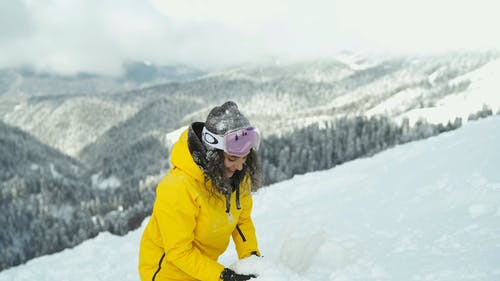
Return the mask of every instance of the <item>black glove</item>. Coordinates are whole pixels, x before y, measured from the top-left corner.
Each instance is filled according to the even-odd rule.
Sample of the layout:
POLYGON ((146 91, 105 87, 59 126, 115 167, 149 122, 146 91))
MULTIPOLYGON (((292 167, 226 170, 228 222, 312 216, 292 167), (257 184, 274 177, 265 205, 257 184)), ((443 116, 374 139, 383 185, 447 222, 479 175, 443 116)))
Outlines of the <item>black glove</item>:
POLYGON ((228 268, 225 268, 222 272, 220 276, 221 279, 225 281, 244 281, 248 280, 252 278, 256 278, 256 276, 252 274, 247 275, 241 274, 239 274, 228 268))

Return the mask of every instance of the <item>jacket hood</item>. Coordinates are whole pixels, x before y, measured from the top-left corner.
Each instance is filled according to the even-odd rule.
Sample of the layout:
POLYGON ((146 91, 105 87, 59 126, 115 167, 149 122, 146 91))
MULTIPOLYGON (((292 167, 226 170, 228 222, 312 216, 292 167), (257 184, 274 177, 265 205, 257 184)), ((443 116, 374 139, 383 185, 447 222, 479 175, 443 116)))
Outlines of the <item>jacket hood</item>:
MULTIPOLYGON (((200 182, 204 182, 204 173, 200 166, 201 162, 203 162, 205 149, 201 141, 197 136, 193 128, 194 123, 181 134, 178 141, 174 145, 171 152, 170 161, 173 167, 177 168, 182 170, 200 182), (198 148, 192 152, 190 150, 190 146, 194 146, 198 148)), ((203 123, 200 124, 203 126, 203 123)))

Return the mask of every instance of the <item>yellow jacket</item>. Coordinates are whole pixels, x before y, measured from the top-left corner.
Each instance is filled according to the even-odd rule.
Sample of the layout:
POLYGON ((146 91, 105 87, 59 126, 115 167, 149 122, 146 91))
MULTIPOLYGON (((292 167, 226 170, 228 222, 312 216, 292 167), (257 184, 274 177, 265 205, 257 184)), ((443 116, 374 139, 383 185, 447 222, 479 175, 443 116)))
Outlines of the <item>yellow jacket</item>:
POLYGON ((252 199, 248 180, 244 180, 240 187, 241 191, 240 196, 241 210, 236 208, 234 191, 231 197, 231 205, 230 216, 225 211, 225 200, 211 197, 204 184, 204 175, 191 156, 187 143, 188 135, 186 130, 174 146, 171 155, 172 168, 159 184, 156 191, 156 199, 152 214, 141 239, 139 259, 139 272, 142 281, 189 280, 218 281, 224 266, 217 262, 218 257, 226 250, 231 234, 240 259, 249 256, 254 252, 258 252, 255 230, 251 217, 252 199))

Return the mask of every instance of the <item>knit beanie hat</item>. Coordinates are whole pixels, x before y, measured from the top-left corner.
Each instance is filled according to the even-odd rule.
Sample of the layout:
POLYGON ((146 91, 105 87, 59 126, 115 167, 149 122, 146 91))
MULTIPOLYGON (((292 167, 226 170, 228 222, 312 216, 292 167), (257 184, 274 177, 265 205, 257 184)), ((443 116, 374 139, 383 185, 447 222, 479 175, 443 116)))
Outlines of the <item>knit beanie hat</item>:
POLYGON ((222 106, 217 106, 212 109, 208 115, 205 123, 205 127, 211 132, 219 135, 223 135, 228 132, 240 129, 251 127, 249 120, 240 112, 236 103, 232 101, 228 101, 221 105, 222 106))

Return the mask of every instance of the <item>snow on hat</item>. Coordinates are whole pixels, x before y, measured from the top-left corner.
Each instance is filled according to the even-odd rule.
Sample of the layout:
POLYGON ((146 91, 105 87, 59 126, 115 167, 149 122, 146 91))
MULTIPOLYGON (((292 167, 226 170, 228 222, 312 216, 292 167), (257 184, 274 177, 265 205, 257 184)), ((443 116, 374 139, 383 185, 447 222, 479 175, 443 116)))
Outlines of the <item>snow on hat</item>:
POLYGON ((212 109, 208 115, 205 124, 205 126, 209 131, 219 135, 224 135, 225 133, 239 129, 251 127, 249 120, 240 112, 236 103, 232 101, 228 101, 221 105, 222 106, 217 106, 212 109))

